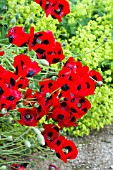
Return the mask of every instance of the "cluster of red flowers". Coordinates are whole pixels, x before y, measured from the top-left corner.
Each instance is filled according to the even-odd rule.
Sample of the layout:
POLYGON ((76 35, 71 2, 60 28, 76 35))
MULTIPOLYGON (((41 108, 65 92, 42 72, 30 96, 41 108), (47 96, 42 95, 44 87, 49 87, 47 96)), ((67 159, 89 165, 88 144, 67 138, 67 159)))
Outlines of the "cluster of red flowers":
MULTIPOLYGON (((14 72, 8 71, 1 66, 0 67, 0 110, 1 110, 6 107, 7 111, 15 109, 16 107, 17 102, 22 98, 22 94, 19 89, 25 89, 28 85, 28 81, 29 83, 28 77, 32 77, 36 75, 41 69, 40 68, 36 62, 32 62, 28 56, 23 54, 22 54, 15 56, 13 65, 15 69, 15 71, 14 72)), ((1 115, 2 117, 2 114, 1 115)))
POLYGON ((25 33, 23 27, 18 26, 14 26, 16 27, 11 28, 8 32, 7 38, 9 38, 9 42, 18 46, 19 47, 23 46, 23 45, 27 44, 29 48, 29 50, 34 50, 38 59, 45 59, 47 60, 49 64, 54 64, 58 62, 63 60, 64 58, 64 56, 62 48, 60 44, 61 43, 56 42, 56 41, 52 32, 50 31, 49 30, 44 32, 45 31, 34 33, 34 29, 35 28, 31 27, 30 32, 30 34, 25 33))
POLYGON ((33 107, 29 108, 21 108, 17 110, 20 112, 20 120, 17 121, 23 125, 30 126, 36 126, 39 120, 45 115, 46 115, 47 119, 48 119, 52 118, 56 123, 57 121, 58 126, 54 126, 53 124, 45 124, 44 127, 44 132, 42 133, 44 136, 46 144, 52 149, 56 151, 56 155, 65 162, 67 162, 67 159, 74 159, 77 155, 77 151, 76 147, 72 141, 68 140, 64 137, 59 135, 58 132, 61 128, 67 127, 76 126, 76 120, 80 119, 83 115, 87 113, 91 106, 90 102, 84 97, 93 94, 96 86, 96 82, 101 81, 102 81, 102 79, 101 75, 97 72, 93 70, 89 70, 88 66, 82 66, 81 62, 75 62, 73 57, 70 57, 58 74, 58 78, 55 80, 49 79, 51 78, 46 78, 39 82, 40 90, 41 91, 37 91, 33 94, 32 95, 32 90, 30 88, 25 92, 24 97, 24 105, 29 105, 29 104, 33 107), (67 148, 68 152, 66 153, 65 149, 66 150, 67 148))
POLYGON ((55 150, 56 154, 57 157, 65 162, 67 162, 67 159, 75 159, 78 153, 78 151, 75 145, 72 141, 67 139, 63 136, 60 136, 58 132, 59 132, 59 130, 58 126, 57 126, 53 124, 45 124, 44 127, 45 130, 42 132, 44 133, 42 133, 45 139, 46 143, 51 149, 55 150))
POLYGON ((69 3, 65 0, 35 0, 35 2, 39 4, 45 12, 46 13, 46 17, 48 17, 48 15, 51 15, 53 18, 58 19, 59 22, 61 22, 63 17, 67 14, 70 13, 70 7, 69 3))
MULTIPOLYGON (((42 134, 44 136, 45 142, 51 149, 55 150, 57 156, 66 163, 68 159, 75 159, 78 153, 77 149, 75 145, 72 141, 67 139, 63 136, 59 135, 60 130, 65 127, 77 126, 76 121, 86 114, 91 107, 91 105, 86 96, 94 94, 95 89, 97 81, 102 81, 102 77, 98 72, 93 70, 89 70, 89 66, 82 66, 81 62, 75 62, 73 57, 70 57, 65 63, 61 70, 59 71, 57 79, 45 78, 38 82, 41 89, 36 91, 32 95, 32 89, 28 88, 27 89, 24 94, 23 104, 30 107, 21 108, 17 109, 20 114, 20 120, 18 120, 19 123, 26 126, 36 126, 40 119, 45 115, 48 121, 50 118, 54 120, 57 125, 51 124, 45 124, 42 134)), ((15 71, 13 72, 5 70, 1 65, 0 68, 0 110, 6 107, 7 111, 12 110, 16 107, 16 105, 22 97, 20 89, 24 89, 28 86, 29 80, 28 78, 34 76, 41 70, 36 61, 32 62, 29 57, 23 54, 20 54, 14 58, 14 62, 13 64, 15 71)), ((24 30, 23 27, 15 26, 8 31, 9 42, 16 45, 20 47, 27 44, 30 50, 34 50, 38 59, 46 59, 49 64, 53 64, 63 60, 65 56, 63 55, 63 51, 60 43, 56 42, 53 34, 50 30, 34 33, 34 29, 32 26, 28 35, 24 30)), ((56 18, 60 21, 66 14, 70 12, 69 5, 66 0, 35 0, 43 9, 46 13, 46 17, 50 14, 55 18, 56 18)), ((12 166, 12 170, 17 166, 17 168, 24 169, 24 167, 16 164, 12 166)))
MULTIPOLYGON (((32 107, 26 108, 19 108, 18 111, 20 114, 20 120, 18 120, 19 123, 26 126, 36 126, 40 119, 45 115, 47 119, 52 119, 57 122, 58 126, 51 124, 44 124, 44 132, 42 133, 45 139, 46 144, 52 149, 56 151, 56 155, 65 162, 67 162, 67 159, 72 159, 76 158, 78 152, 76 147, 72 141, 68 140, 63 136, 58 135, 59 130, 65 127, 77 126, 76 120, 80 119, 83 115, 87 113, 91 106, 90 102, 84 97, 94 94, 95 89, 97 81, 102 81, 101 75, 96 71, 92 70, 90 71, 88 66, 82 66, 81 62, 75 62, 73 57, 70 57, 59 72, 57 79, 53 80, 50 78, 45 78, 39 82, 40 91, 36 90, 34 94, 32 94, 32 89, 28 88, 24 95, 24 100, 23 104, 32 107)), ((16 108, 16 104, 22 96, 21 91, 20 93, 19 88, 23 88, 25 89, 28 85, 28 78, 36 75, 40 70, 39 66, 36 62, 32 62, 28 56, 22 54, 14 57, 14 64, 15 72, 6 71, 1 65, 0 70, 0 103, 1 101, 0 109, 5 108, 8 110, 16 108)), ((61 61, 64 57, 60 44, 56 42, 53 35, 51 31, 41 32, 34 34, 34 31, 32 27, 29 35, 25 33, 22 27, 14 27, 8 31, 8 35, 9 41, 18 46, 21 46, 26 43, 28 44, 29 48, 34 50, 39 58, 45 58, 50 64, 56 62, 59 56, 59 61, 61 61), (55 54, 51 55, 48 50, 55 54), (55 58, 52 57, 55 56, 55 58)))

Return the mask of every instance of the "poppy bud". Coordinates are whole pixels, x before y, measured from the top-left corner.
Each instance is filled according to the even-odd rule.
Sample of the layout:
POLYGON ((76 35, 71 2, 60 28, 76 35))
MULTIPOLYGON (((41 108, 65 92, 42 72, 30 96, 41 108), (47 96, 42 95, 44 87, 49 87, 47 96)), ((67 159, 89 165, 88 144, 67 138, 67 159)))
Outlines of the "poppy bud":
POLYGON ((49 93, 50 92, 46 93, 46 98, 48 98, 52 95, 49 93))
POLYGON ((39 144, 44 145, 45 145, 45 140, 42 134, 38 134, 40 135, 37 135, 37 139, 39 143, 39 144))
POLYGON ((6 170, 8 168, 4 165, 0 167, 0 170, 6 170))
POLYGON ((22 103, 19 103, 18 106, 19 108, 23 108, 24 107, 22 103))
POLYGON ((13 141, 13 137, 11 136, 9 136, 5 139, 8 141, 13 141))
POLYGON ((100 87, 101 85, 102 87, 103 83, 102 81, 98 81, 97 83, 100 87))
POLYGON ((38 108, 40 106, 38 102, 37 101, 34 105, 35 108, 38 108))
POLYGON ((18 14, 16 14, 16 20, 19 20, 20 19, 20 15, 18 14))
POLYGON ((45 66, 49 66, 49 62, 48 61, 44 59, 40 59, 39 62, 40 64, 45 66))
POLYGON ((52 75, 51 80, 56 80, 57 78, 57 76, 53 76, 52 75))
POLYGON ((33 131, 38 135, 41 134, 40 130, 38 128, 32 127, 33 131))
POLYGON ((13 119, 12 117, 8 117, 8 123, 12 123, 13 119))
POLYGON ((14 18, 11 19, 11 24, 14 25, 16 24, 16 19, 14 18))
POLYGON ((29 20, 29 24, 32 24, 34 21, 31 17, 29 20))
POLYGON ((31 83, 29 84, 29 88, 34 89, 35 88, 35 84, 31 83))
POLYGON ((27 148, 30 148, 31 146, 30 142, 28 140, 24 140, 24 143, 27 148))
POLYGON ((5 108, 4 107, 1 111, 2 114, 6 114, 7 113, 7 109, 5 108))

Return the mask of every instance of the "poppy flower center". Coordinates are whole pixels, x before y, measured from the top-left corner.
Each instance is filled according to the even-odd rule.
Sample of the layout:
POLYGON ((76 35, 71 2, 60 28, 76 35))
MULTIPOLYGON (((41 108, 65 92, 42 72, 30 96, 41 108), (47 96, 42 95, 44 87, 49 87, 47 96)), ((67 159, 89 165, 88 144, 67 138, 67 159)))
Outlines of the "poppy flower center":
POLYGON ((30 114, 26 114, 25 117, 25 119, 30 120, 32 118, 30 114))

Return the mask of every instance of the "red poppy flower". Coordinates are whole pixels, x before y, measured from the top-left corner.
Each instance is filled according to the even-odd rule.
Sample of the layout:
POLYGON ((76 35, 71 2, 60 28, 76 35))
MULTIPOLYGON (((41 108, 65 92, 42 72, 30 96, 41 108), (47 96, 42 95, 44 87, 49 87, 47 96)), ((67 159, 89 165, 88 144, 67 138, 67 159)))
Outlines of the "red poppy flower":
POLYGON ((55 6, 54 12, 53 10, 51 14, 53 16, 51 17, 58 19, 59 22, 61 22, 63 17, 69 13, 70 13, 70 7, 69 3, 65 0, 61 0, 57 1, 57 4, 55 6))
POLYGON ((0 56, 2 56, 6 53, 2 50, 2 52, 0 49, 0 56))
POLYGON ((53 111, 51 115, 51 118, 56 121, 60 121, 58 120, 63 121, 64 121, 70 117, 70 114, 67 109, 66 111, 64 107, 63 109, 59 107, 60 108, 57 108, 53 109, 53 111))
POLYGON ((19 47, 24 45, 28 43, 29 39, 29 34, 25 33, 23 27, 19 26, 15 26, 9 30, 7 36, 8 39, 9 37, 9 42, 18 46, 19 47))
POLYGON ((25 77, 18 77, 18 79, 16 81, 15 87, 19 88, 24 89, 28 86, 29 80, 25 77))
POLYGON ((53 146, 52 141, 58 137, 59 135, 58 131, 59 133, 59 129, 56 125, 52 124, 45 124, 43 128, 45 129, 42 133, 42 134, 44 137, 46 143, 49 147, 53 149, 53 148, 54 144, 53 146))
POLYGON ((26 55, 24 54, 19 54, 21 55, 17 55, 14 59, 14 66, 16 70, 15 74, 23 77, 30 77, 34 76, 41 70, 40 67, 39 67, 37 62, 31 62, 30 58, 26 55))
POLYGON ((46 31, 38 32, 33 35, 33 39, 31 43, 31 49, 34 49, 32 50, 37 51, 37 54, 39 52, 40 53, 45 50, 49 50, 47 49, 52 47, 50 46, 53 46, 55 43, 55 39, 53 33, 49 30, 46 31))
MULTIPOLYGON (((44 54, 45 54, 45 58, 49 63, 50 64, 54 64, 63 60, 65 57, 63 53, 63 51, 60 43, 56 42, 54 46, 51 46, 51 48, 47 50, 46 50, 44 54)), ((41 55, 37 54, 37 57, 40 58, 40 56, 41 55)))
POLYGON ((16 78, 17 80, 18 76, 16 76, 13 72, 5 70, 5 71, 2 72, 2 74, 0 74, 0 78, 4 81, 5 84, 7 84, 7 87, 10 88, 14 88, 16 83, 16 78))
POLYGON ((12 164, 11 166, 11 170, 26 170, 27 163, 22 163, 24 164, 12 164))
POLYGON ((38 116, 37 109, 35 108, 31 108, 33 109, 27 108, 20 108, 19 107, 18 112, 20 112, 20 120, 18 120, 19 123, 26 126, 37 126, 37 121, 39 114, 38 116))
POLYGON ((0 104, 0 109, 5 108, 8 110, 12 110, 16 107, 16 103, 21 99, 22 95, 22 93, 20 91, 16 90, 13 89, 13 90, 10 88, 11 89, 7 88, 7 92, 10 92, 6 94, 4 92, 2 96, 1 94, 0 102, 1 106, 0 104))
POLYGON ((75 159, 77 157, 78 151, 76 146, 72 141, 65 138, 65 140, 63 136, 59 136, 59 137, 54 140, 54 141, 58 146, 57 150, 56 151, 56 155, 57 157, 65 162, 67 162, 67 159, 75 159))
MULTIPOLYGON (((42 93, 43 91, 46 95, 47 92, 52 93, 56 90, 59 89, 58 88, 58 84, 57 86, 56 81, 52 80, 49 78, 45 78, 41 81, 39 81, 40 89, 42 93)), ((56 91, 56 92, 57 92, 58 91, 56 91)))
POLYGON ((94 80, 98 81, 102 81, 102 77, 99 72, 95 71, 96 70, 92 70, 90 71, 89 72, 89 76, 91 76, 94 80))
POLYGON ((61 22, 63 17, 70 12, 70 8, 69 3, 65 0, 57 0, 59 1, 53 0, 46 0, 38 1, 40 0, 35 0, 36 3, 40 4, 40 5, 45 12, 46 13, 46 17, 48 17, 49 13, 53 18, 55 18, 59 20, 59 22, 61 22))

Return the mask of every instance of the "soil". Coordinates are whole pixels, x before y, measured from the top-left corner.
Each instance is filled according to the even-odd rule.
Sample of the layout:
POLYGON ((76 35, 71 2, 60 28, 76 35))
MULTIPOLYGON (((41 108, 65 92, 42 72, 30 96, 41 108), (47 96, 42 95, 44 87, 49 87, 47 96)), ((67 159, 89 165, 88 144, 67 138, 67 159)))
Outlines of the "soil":
MULTIPOLYGON (((50 164, 56 165, 56 166, 60 168, 57 170, 108 170, 113 169, 113 124, 111 125, 106 127, 97 132, 98 131, 92 131, 90 135, 88 136, 81 137, 77 138, 71 138, 75 143, 77 146, 79 153, 76 159, 67 163, 64 163, 55 157, 53 155, 52 159, 48 160, 46 159, 42 161, 37 160, 39 159, 30 160, 35 162, 35 167, 33 168, 28 167, 28 170, 51 170, 48 168, 50 164)), ((55 168, 51 169, 53 170, 55 168)))

